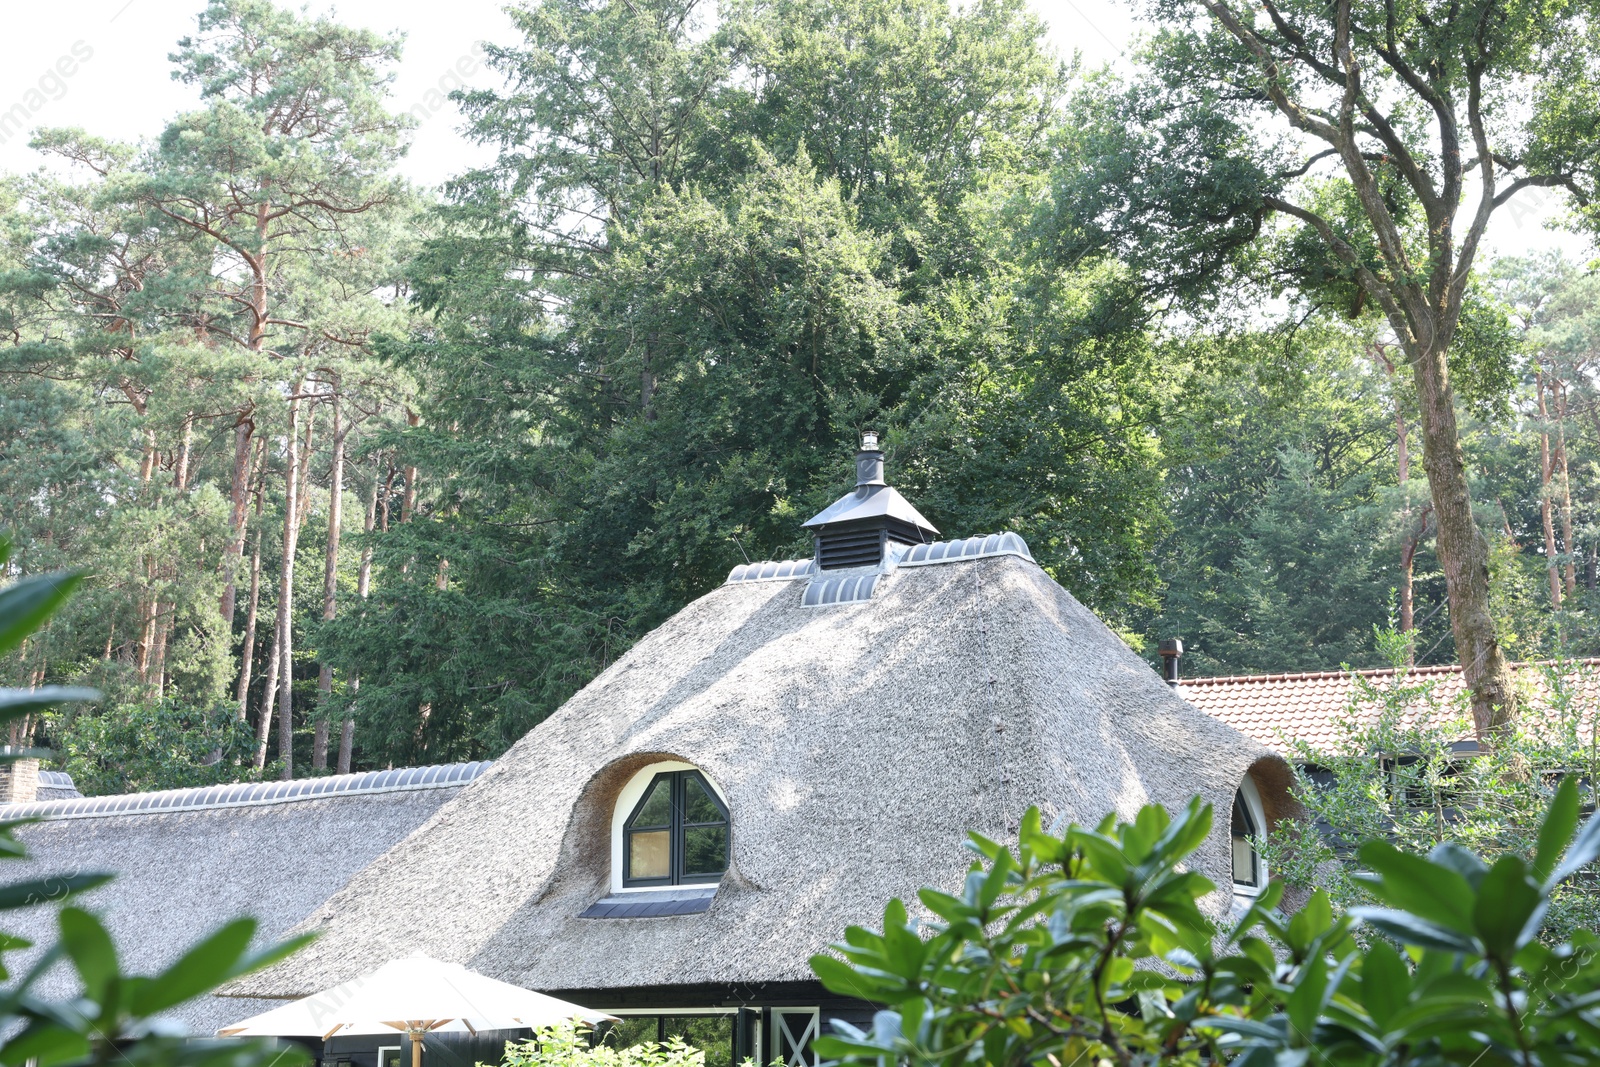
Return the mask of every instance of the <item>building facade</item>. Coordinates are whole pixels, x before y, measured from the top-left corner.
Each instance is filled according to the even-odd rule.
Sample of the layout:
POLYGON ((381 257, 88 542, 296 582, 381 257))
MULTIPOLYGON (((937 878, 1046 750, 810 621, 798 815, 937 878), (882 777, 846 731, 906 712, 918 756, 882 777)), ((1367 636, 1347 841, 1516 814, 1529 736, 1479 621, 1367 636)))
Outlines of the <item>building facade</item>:
MULTIPOLYGON (((958 889, 972 856, 962 845, 969 829, 1007 838, 1030 804, 1052 819, 1094 824, 1111 810, 1126 818, 1152 801, 1176 809, 1200 794, 1220 815, 1194 863, 1221 888, 1203 904, 1218 918, 1259 886, 1228 817, 1243 802, 1261 830, 1296 813, 1282 757, 1189 704, 1044 571, 1014 533, 945 540, 883 478, 883 456, 870 439, 857 458, 857 486, 808 525, 816 539, 812 558, 743 565, 644 639, 506 753, 355 870, 330 872, 341 884, 305 909, 294 928, 320 937, 296 957, 224 990, 237 1018, 325 989, 414 951, 620 1016, 619 1040, 688 1036, 716 1067, 746 1059, 814 1064, 813 1039, 838 1020, 866 1026, 874 1006, 827 993, 812 977, 808 961, 853 925, 874 926, 891 896, 913 902, 921 886, 958 889)), ((328 1060, 377 1064, 376 1048, 327 1048, 328 1060)))

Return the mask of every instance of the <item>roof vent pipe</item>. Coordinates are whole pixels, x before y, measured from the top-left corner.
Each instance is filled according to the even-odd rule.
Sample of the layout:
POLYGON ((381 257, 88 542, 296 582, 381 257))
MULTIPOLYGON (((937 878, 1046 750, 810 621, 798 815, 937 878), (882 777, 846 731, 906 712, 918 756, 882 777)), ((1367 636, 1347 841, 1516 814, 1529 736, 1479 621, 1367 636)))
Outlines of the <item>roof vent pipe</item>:
POLYGON ((1184 651, 1183 642, 1178 638, 1171 638, 1160 641, 1159 650, 1163 662, 1162 675, 1169 686, 1176 688, 1180 685, 1179 662, 1184 651))
POLYGON ((867 430, 862 433, 860 449, 856 455, 857 486, 883 486, 887 484, 885 480, 885 457, 879 446, 879 434, 872 430, 867 430))

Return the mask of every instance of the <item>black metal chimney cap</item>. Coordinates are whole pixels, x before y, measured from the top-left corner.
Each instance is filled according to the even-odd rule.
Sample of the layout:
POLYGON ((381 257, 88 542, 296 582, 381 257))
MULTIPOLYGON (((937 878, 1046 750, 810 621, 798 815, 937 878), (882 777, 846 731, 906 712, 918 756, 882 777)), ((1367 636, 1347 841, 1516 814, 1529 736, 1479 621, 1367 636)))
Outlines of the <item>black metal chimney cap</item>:
POLYGON ((845 525, 868 525, 903 524, 908 532, 903 539, 912 544, 937 538, 939 531, 893 488, 887 485, 883 471, 884 453, 876 447, 879 435, 876 431, 868 430, 862 433, 862 448, 856 453, 857 483, 853 489, 803 524, 803 528, 820 531, 845 525))
POLYGON ((1162 640, 1159 644, 1158 649, 1163 661, 1163 679, 1171 686, 1175 688, 1179 685, 1179 661, 1184 651, 1184 646, 1180 638, 1175 637, 1162 640))
POLYGON ((879 435, 875 430, 863 430, 861 438, 861 446, 856 454, 857 488, 872 486, 886 486, 885 473, 885 453, 878 447, 879 435))

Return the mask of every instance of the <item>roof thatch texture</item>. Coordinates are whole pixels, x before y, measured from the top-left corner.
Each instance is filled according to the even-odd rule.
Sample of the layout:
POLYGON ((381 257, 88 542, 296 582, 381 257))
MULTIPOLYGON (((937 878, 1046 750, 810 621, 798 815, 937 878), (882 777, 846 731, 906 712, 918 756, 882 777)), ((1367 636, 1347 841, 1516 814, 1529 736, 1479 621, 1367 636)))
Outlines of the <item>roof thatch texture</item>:
MULTIPOLYGON (((30 859, 7 865, 9 879, 81 872, 113 872, 117 879, 75 901, 102 914, 115 940, 126 971, 153 973, 221 924, 244 914, 259 919, 258 943, 279 939, 355 874, 414 830, 483 769, 481 764, 472 773, 436 774, 432 784, 421 783, 431 769, 384 773, 410 782, 387 788, 370 788, 371 775, 348 775, 302 783, 273 783, 94 799, 94 805, 144 804, 144 811, 85 814, 91 801, 69 800, 0 810, 8 818, 22 811, 46 820, 19 831, 30 859), (322 792, 264 800, 260 794, 292 792, 295 785, 322 792), (215 795, 232 790, 244 799, 218 806, 215 795)), ((255 1010, 239 1001, 208 998, 173 1014, 200 1034, 255 1010)), ((55 908, 43 906, 9 915, 6 928, 38 943, 52 938, 55 908)), ((76 982, 64 967, 50 974, 44 992, 61 997, 76 994, 76 982)))
MULTIPOLYGON (((899 570, 883 578, 869 601, 819 608, 800 606, 806 579, 730 582, 687 606, 516 744, 487 774, 340 891, 301 928, 323 934, 306 952, 229 990, 242 996, 296 996, 327 988, 404 951, 419 951, 528 988, 563 991, 708 982, 757 982, 808 978, 807 959, 853 924, 875 924, 889 896, 911 897, 921 885, 957 887, 971 856, 961 847, 967 828, 997 833, 1030 803, 1082 822, 1096 822, 1112 808, 1126 816, 1151 800, 1176 808, 1199 792, 1221 812, 1198 860, 1216 883, 1230 886, 1227 806, 1251 764, 1286 772, 1278 757, 1174 695, 1147 665, 1030 560, 1001 556, 899 570), (708 912, 660 918, 578 918, 609 889, 609 834, 615 797, 634 772, 664 757, 703 767, 727 795, 732 819, 732 863, 708 912)), ((1272 812, 1286 811, 1285 772, 1260 777, 1272 812)))

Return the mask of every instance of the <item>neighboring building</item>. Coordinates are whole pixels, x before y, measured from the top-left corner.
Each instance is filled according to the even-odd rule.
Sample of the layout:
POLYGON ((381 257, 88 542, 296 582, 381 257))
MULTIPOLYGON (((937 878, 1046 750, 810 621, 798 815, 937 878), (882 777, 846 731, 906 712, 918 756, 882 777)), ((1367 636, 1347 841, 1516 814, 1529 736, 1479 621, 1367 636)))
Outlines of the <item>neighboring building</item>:
MULTIPOLYGON (((23 864, 7 864, 30 877, 72 873, 114 872, 117 880, 78 899, 78 903, 100 912, 117 944, 125 970, 148 975, 173 962, 182 951, 225 922, 247 913, 259 919, 258 946, 280 939, 355 874, 428 820, 437 810, 490 767, 487 762, 334 776, 301 781, 242 784, 83 799, 65 775, 39 771, 39 801, 4 806, 5 818, 41 818, 18 833, 32 857, 23 864), (75 799, 43 799, 48 791, 70 792, 75 799)), ((177 1013, 177 1019, 201 1034, 254 1012, 254 1003, 208 998, 177 1013)), ((46 907, 8 914, 7 929, 39 943, 53 937, 54 910, 46 907)), ((64 965, 51 974, 44 992, 65 997, 76 992, 64 965)))
MULTIPOLYGON (((1286 757, 1293 758, 1294 742, 1300 742, 1320 751, 1332 751, 1341 743, 1344 722, 1375 722, 1381 708, 1372 700, 1351 701, 1358 691, 1351 675, 1358 675, 1384 690, 1393 685, 1394 670, 1379 669, 1183 679, 1177 690, 1196 707, 1286 757)), ((1431 684, 1433 707, 1466 717, 1468 713, 1461 704, 1467 692, 1459 664, 1418 666, 1406 672, 1405 685, 1431 684)), ((1572 682, 1580 686, 1590 704, 1600 701, 1600 658, 1567 661, 1574 674, 1572 682)), ((1536 691, 1543 689, 1543 672, 1553 661, 1515 664, 1518 681, 1536 691)), ((1469 728, 1457 748, 1464 754, 1477 750, 1469 728)))
MULTIPOLYGON (((746 565, 656 629, 466 787, 401 833, 398 821, 359 866, 340 861, 303 890, 290 884, 328 855, 314 834, 267 834, 233 859, 106 891, 128 914, 171 906, 237 874, 247 884, 229 902, 311 914, 296 929, 321 935, 292 959, 228 988, 237 1018, 329 987, 413 951, 622 1016, 624 1040, 684 1033, 719 1067, 747 1058, 814 1064, 811 1042, 835 1018, 866 1024, 873 1006, 825 993, 807 963, 852 924, 876 925, 886 902, 929 885, 958 889, 972 856, 962 845, 968 829, 1005 837, 1030 803, 1050 818, 1090 823, 1155 802, 1177 809, 1198 793, 1222 815, 1193 863, 1222 888, 1203 903, 1218 918, 1266 878, 1233 813, 1260 828, 1296 813, 1283 758, 1183 701, 1097 618, 1048 577, 1014 533, 946 541, 883 479, 883 457, 870 437, 858 457, 857 488, 806 525, 817 535, 812 559, 746 565)), ((54 821, 36 829, 41 863, 146 863, 124 845, 78 840, 93 825, 54 821)), ((222 824, 254 813, 215 811, 209 831, 166 822, 201 852, 227 839, 222 824)), ((373 1065, 376 1049, 328 1048, 325 1059, 373 1065)), ((335 851, 351 838, 343 827, 329 837, 335 851)))

